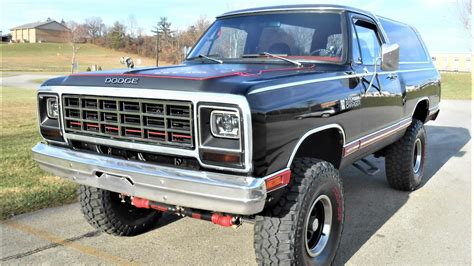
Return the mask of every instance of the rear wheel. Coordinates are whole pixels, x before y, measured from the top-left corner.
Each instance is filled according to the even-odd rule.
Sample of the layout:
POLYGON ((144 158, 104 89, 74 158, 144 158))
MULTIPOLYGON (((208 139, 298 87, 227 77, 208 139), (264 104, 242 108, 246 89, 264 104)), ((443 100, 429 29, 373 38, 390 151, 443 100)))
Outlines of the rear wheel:
POLYGON ((285 192, 276 205, 264 211, 261 215, 257 216, 254 232, 254 246, 258 263, 262 265, 275 264, 328 265, 333 261, 340 242, 343 226, 344 212, 342 184, 338 172, 330 163, 310 158, 297 158, 293 164, 290 184, 285 188, 285 192))
POLYGON ((113 192, 83 185, 79 189, 79 196, 81 209, 88 223, 94 227, 104 232, 115 235, 126 236, 133 236, 147 231, 153 227, 160 217, 162 213, 155 210, 136 208, 128 202, 122 202, 120 194, 113 192))
POLYGON ((422 180, 425 166, 426 156, 426 132, 424 128, 424 124, 419 120, 415 119, 406 131, 405 135, 399 140, 388 147, 386 151, 385 162, 387 180, 391 187, 399 190, 412 191, 418 188, 422 180))

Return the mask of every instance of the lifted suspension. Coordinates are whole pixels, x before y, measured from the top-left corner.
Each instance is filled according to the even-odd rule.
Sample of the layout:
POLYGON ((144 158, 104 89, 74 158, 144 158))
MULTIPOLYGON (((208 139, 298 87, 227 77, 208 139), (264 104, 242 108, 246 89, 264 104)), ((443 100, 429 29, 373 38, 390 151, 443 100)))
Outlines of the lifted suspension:
POLYGON ((181 216, 192 217, 192 218, 210 221, 214 224, 219 225, 226 227, 234 226, 235 227, 242 225, 242 219, 240 216, 224 215, 219 213, 215 213, 203 211, 195 210, 188 208, 179 207, 156 202, 141 198, 135 197, 131 197, 131 204, 138 208, 155 209, 155 210, 167 213, 172 213, 181 216))

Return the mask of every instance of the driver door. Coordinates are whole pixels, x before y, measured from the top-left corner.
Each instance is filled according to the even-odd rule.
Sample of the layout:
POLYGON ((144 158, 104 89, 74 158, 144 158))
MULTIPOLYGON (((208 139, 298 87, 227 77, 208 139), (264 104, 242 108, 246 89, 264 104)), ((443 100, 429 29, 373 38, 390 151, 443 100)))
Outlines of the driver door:
POLYGON ((376 24, 370 18, 357 15, 352 16, 352 31, 353 62, 352 66, 354 70, 360 76, 359 88, 361 91, 361 114, 363 135, 367 135, 386 128, 397 122, 402 118, 403 112, 403 100, 400 82, 396 71, 390 72, 382 71, 380 62, 381 52, 381 46, 384 42, 383 35, 378 28, 376 24))

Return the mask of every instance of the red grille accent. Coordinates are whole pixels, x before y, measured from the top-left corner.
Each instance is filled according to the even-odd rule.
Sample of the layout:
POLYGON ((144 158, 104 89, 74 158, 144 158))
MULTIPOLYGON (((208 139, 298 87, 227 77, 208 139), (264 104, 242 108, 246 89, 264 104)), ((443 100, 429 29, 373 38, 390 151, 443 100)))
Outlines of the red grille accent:
POLYGON ((149 134, 152 135, 166 136, 166 133, 158 132, 149 131, 149 134))
POLYGON ((141 130, 127 129, 124 131, 128 132, 137 133, 141 133, 142 131, 141 130))

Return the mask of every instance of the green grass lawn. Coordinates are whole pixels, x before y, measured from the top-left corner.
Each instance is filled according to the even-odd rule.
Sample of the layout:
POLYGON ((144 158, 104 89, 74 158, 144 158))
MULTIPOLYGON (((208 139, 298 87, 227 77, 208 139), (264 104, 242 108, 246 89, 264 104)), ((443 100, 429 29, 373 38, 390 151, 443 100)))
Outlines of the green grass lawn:
POLYGON ((455 73, 441 72, 442 80, 442 86, 441 95, 442 99, 458 99, 471 100, 473 91, 472 86, 472 80, 471 73, 455 73))
MULTIPOLYGON (((0 60, 2 64, 0 71, 46 72, 69 72, 71 64, 72 48, 70 44, 66 43, 15 43, 11 44, 1 44, 2 53, 0 53, 0 60)), ((131 56, 135 62, 135 66, 150 66, 154 65, 154 59, 142 57, 137 55, 129 54, 105 48, 91 44, 81 44, 77 54, 77 61, 79 65, 79 71, 86 71, 87 68, 95 64, 102 67, 103 70, 117 68, 124 68, 124 65, 120 64, 120 57, 125 56, 131 56), (141 59, 141 65, 138 64, 138 59, 141 59)))
POLYGON ((64 203, 73 202, 76 198, 75 191, 77 187, 75 184, 59 177, 55 177, 39 169, 37 165, 31 158, 31 149, 40 139, 37 123, 36 104, 36 96, 35 91, 22 89, 8 88, 1 88, 1 96, 0 100, 3 104, 0 106, 1 122, 1 128, 0 145, 1 149, 0 160, 0 219, 4 219, 10 216, 46 207, 56 206, 64 203))

